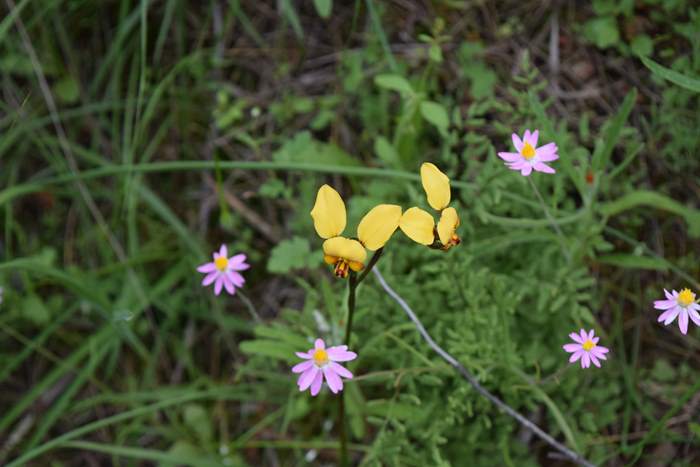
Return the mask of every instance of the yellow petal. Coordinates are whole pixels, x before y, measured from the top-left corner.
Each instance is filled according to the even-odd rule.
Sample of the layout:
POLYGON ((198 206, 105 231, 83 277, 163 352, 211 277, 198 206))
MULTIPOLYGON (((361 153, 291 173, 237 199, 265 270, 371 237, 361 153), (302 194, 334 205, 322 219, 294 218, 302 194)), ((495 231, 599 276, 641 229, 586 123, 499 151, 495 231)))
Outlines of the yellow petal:
POLYGON ((457 212, 454 207, 448 207, 442 211, 441 217, 438 223, 437 228, 438 234, 440 241, 443 245, 447 245, 452 238, 460 222, 457 212))
POLYGON ((428 212, 416 207, 414 207, 407 210, 401 217, 399 226, 404 233, 410 238, 416 242, 425 245, 431 245, 434 241, 434 219, 428 212))
POLYGON ((374 251, 384 246, 394 232, 398 227, 402 212, 401 206, 395 205, 383 204, 374 207, 365 215, 358 226, 358 237, 361 243, 369 250, 374 251))
POLYGON ((344 203, 338 192, 328 185, 325 184, 319 188, 314 206, 310 214, 314 221, 314 226, 317 232, 320 237, 326 239, 340 235, 346 226, 346 211, 344 203))
POLYGON ((420 171, 422 184, 427 196, 428 202, 433 209, 440 211, 449 205, 451 195, 450 190, 450 182, 448 177, 443 173, 432 163, 422 163, 420 171))
POLYGON ((323 244, 324 257, 328 256, 345 259, 352 264, 352 262, 364 265, 367 254, 365 248, 356 240, 349 239, 344 237, 334 237, 325 241, 323 244))

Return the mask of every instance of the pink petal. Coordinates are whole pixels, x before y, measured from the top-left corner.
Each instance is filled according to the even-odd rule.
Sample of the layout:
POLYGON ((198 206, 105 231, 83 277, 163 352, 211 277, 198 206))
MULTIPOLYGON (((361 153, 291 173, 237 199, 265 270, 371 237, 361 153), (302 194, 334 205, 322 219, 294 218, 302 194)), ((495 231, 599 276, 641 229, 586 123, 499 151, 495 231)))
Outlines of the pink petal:
POLYGON ((218 296, 221 292, 223 285, 223 280, 224 280, 222 275, 218 275, 215 282, 215 295, 217 295, 218 296))
POLYGON ((590 356, 587 352, 583 354, 581 361, 581 365, 583 368, 587 368, 590 367, 590 356))
POLYGON ((227 258, 228 258, 228 253, 227 246, 224 244, 222 244, 219 251, 219 256, 223 256, 227 258))
POLYGON ((592 340, 594 337, 594 330, 590 330, 587 336, 587 340, 592 340))
POLYGON ((328 350, 328 355, 331 360, 339 362, 351 361, 357 358, 357 354, 353 352, 342 349, 338 347, 329 347, 328 350))
POLYGON ((229 264, 230 268, 237 271, 241 271, 246 270, 250 268, 249 264, 245 262, 246 258, 246 254, 238 254, 229 259, 229 264))
POLYGON ((572 353, 570 352, 575 352, 581 350, 582 348, 581 344, 574 344, 570 343, 563 346, 563 349, 567 352, 572 353))
POLYGON ((604 355, 610 350, 602 346, 597 346, 592 349, 590 353, 596 357, 597 358, 605 360, 608 358, 604 355))
POLYGON ((530 141, 530 130, 528 129, 526 129, 523 136, 523 142, 525 143, 529 143, 530 141))
MULTIPOLYGON (((664 293, 666 297, 669 300, 671 300, 675 297, 664 288, 664 293)), ((675 294, 675 291, 674 292, 675 294)))
POLYGON ((599 337, 595 337, 590 340, 595 344, 597 344, 599 341, 599 337))
POLYGON ((338 393, 343 387, 342 381, 338 375, 334 372, 330 366, 323 367, 323 373, 330 389, 334 393, 338 393))
POLYGON ((315 349, 325 349, 325 344, 323 340, 324 339, 319 338, 315 340, 315 349))
POLYGON ((301 374, 299 378, 297 383, 301 392, 309 388, 309 387, 320 372, 318 368, 312 365, 308 370, 301 374))
POLYGON ((212 283, 213 283, 215 279, 219 276, 218 272, 212 272, 205 276, 202 282, 203 287, 204 286, 208 286, 212 283))
POLYGON ((581 358, 585 353, 585 351, 581 350, 574 353, 570 356, 569 362, 571 363, 575 362, 581 358))
POLYGON ((688 314, 687 310, 681 310, 679 316, 679 327, 683 335, 687 334, 688 326, 688 314))
POLYGON ((335 362, 331 361, 328 366, 334 370, 339 376, 349 379, 353 379, 353 374, 348 370, 344 367, 335 362))
POLYGON ((245 254, 240 253, 235 255, 228 259, 229 264, 232 265, 236 265, 245 262, 245 261, 247 257, 245 254))
POLYGON ((234 285, 239 288, 240 288, 244 285, 245 281, 245 280, 242 275, 237 272, 233 271, 227 271, 226 275, 227 275, 228 280, 234 285))
POLYGON ((663 325, 667 325, 671 323, 675 320, 678 315, 680 310, 678 306, 668 310, 663 313, 659 316, 657 321, 659 322, 663 321, 663 325))
POLYGON ((548 154, 544 154, 544 155, 537 153, 537 159, 541 162, 548 162, 555 161, 559 159, 559 157, 556 153, 548 154))
POLYGON ((197 271, 201 273, 206 273, 215 272, 216 268, 215 263, 211 262, 210 263, 206 263, 197 267, 197 271))
POLYGON ((294 366, 291 370, 294 373, 300 373, 304 372, 314 365, 313 360, 308 360, 303 362, 302 362, 294 366))
POLYGON ((546 164, 542 162, 534 162, 536 163, 532 166, 535 170, 540 172, 552 174, 556 172, 555 170, 546 164))
POLYGON ((694 309, 689 309, 688 312, 689 312, 689 316, 695 324, 695 325, 700 326, 700 313, 694 309))
POLYGON ((243 271, 247 270, 251 267, 250 264, 244 262, 231 267, 231 269, 235 270, 236 271, 243 271))
POLYGON ((234 285, 229 278, 227 274, 223 274, 225 275, 222 275, 222 279, 224 286, 226 290, 230 295, 234 295, 235 294, 235 290, 234 285))
POLYGON ((513 133, 512 136, 512 141, 514 146, 518 152, 521 152, 523 144, 522 140, 520 138, 517 134, 513 133))
MULTIPOLYGON (((541 157, 544 156, 546 157, 552 155, 556 155, 556 153, 558 149, 555 143, 549 143, 547 144, 542 146, 536 149, 536 153, 538 157, 542 160, 541 157)), ((556 160, 554 159, 549 159, 552 160, 556 160)))
POLYGON ((529 165, 529 163, 524 161, 525 160, 521 160, 511 163, 506 163, 506 164, 510 169, 515 170, 519 170, 526 165, 529 165))
POLYGON ((520 154, 507 152, 499 152, 497 156, 505 161, 511 162, 515 162, 521 160, 522 156, 520 154))
POLYGON ((601 367, 601 363, 600 362, 592 352, 590 355, 590 358, 594 365, 599 368, 601 367))
POLYGON ((525 163, 521 169, 521 175, 525 176, 529 176, 532 171, 532 166, 529 164, 525 163))
POLYGON ((583 344, 584 340, 580 337, 580 335, 574 332, 573 332, 569 334, 569 337, 573 340, 578 343, 583 344))
POLYGON ((319 370, 316 375, 311 385, 311 390, 310 392, 312 396, 316 396, 319 393, 322 386, 323 378, 323 373, 319 370))
POLYGON ((580 329, 579 333, 583 343, 584 342, 588 339, 588 336, 585 330, 584 329, 580 329))
POLYGON ((305 359, 309 359, 313 357, 313 351, 310 351, 306 353, 302 352, 295 352, 295 356, 296 355, 300 358, 305 359))
POLYGON ((539 132, 539 130, 536 130, 531 134, 530 139, 530 144, 534 147, 532 148, 536 148, 538 140, 539 132))
POLYGON ((654 307, 655 309, 664 310, 671 308, 675 306, 676 306, 676 302, 675 298, 670 300, 660 300, 654 301, 654 307))

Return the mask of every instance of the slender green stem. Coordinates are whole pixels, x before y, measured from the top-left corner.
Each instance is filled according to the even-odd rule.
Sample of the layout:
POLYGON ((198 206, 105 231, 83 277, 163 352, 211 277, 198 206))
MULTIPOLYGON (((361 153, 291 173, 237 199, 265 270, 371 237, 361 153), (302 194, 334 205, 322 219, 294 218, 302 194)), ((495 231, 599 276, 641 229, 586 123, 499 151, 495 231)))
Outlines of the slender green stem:
MULTIPOLYGON (((348 299, 348 313, 344 343, 349 346, 356 301, 356 291, 358 282, 358 278, 355 272, 351 271, 349 275, 348 290, 349 288, 348 299)), ((344 392, 341 392, 339 399, 339 426, 340 448, 340 466, 345 467, 349 466, 348 461, 347 438, 346 429, 344 392)), ((375 257, 379 256, 375 252, 375 257)))
POLYGON ((536 196, 544 212, 545 216, 561 240, 562 249, 566 258, 568 262, 571 262, 572 257, 570 252, 566 244, 567 240, 558 224, 555 220, 551 215, 542 196, 534 183, 530 177, 526 177, 536 196))
POLYGON ((377 250, 376 250, 370 261, 367 266, 360 275, 357 280, 357 284, 363 281, 368 274, 376 264, 380 258, 383 252, 383 247, 377 250))
POLYGON ((352 326, 355 308, 356 300, 356 292, 358 281, 357 274, 351 271, 349 275, 349 281, 348 285, 349 289, 348 300, 348 313, 344 343, 349 346, 349 343, 352 330, 352 326))

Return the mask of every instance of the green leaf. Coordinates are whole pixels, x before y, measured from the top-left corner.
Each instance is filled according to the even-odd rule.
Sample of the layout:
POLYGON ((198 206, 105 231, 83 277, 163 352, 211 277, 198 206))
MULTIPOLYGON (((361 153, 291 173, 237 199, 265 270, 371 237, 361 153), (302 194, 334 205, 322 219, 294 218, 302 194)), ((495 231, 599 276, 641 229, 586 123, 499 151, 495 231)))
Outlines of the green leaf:
POLYGON ((401 76, 396 74, 381 74, 374 77, 374 81, 376 85, 382 88, 399 92, 403 97, 407 97, 416 94, 409 82, 401 76))
POLYGON ((375 139, 374 148, 375 153, 379 159, 383 161, 386 166, 392 168, 399 168, 401 165, 400 158, 398 153, 390 142, 384 136, 379 136, 375 139))
POLYGON ((631 254, 619 253, 621 254, 615 254, 605 255, 598 258, 598 262, 624 268, 631 269, 658 270, 663 271, 668 271, 668 264, 664 260, 656 258, 631 254))
POLYGON ((675 380, 677 376, 675 368, 666 360, 662 358, 660 358, 655 361, 653 369, 651 371, 651 377, 655 380, 661 382, 670 382, 675 380))
POLYGON ((303 39, 303 31, 300 20, 292 3, 291 0, 280 0, 280 8, 283 15, 286 19, 291 25, 296 35, 299 39, 303 39))
POLYGON ((697 440, 700 441, 700 424, 698 423, 691 422, 689 425, 690 430, 694 435, 697 440))
POLYGON ((611 16, 606 16, 589 20, 584 27, 584 34, 586 38, 600 48, 606 48, 618 43, 620 37, 615 17, 611 16))
POLYGON ((284 144, 278 150, 273 153, 273 159, 277 162, 299 162, 311 164, 320 164, 347 166, 360 166, 359 161, 343 150, 334 144, 321 142, 313 138, 310 132, 305 131, 296 134, 292 139, 286 140, 284 144))
POLYGON ((614 148, 617 144, 624 124, 627 120, 634 104, 636 102, 637 92, 635 87, 626 96, 619 110, 611 120, 605 131, 603 138, 603 144, 597 146, 592 158, 592 168, 596 171, 600 172, 605 170, 612 154, 614 148))
POLYGON ((329 18, 331 13, 333 4, 332 0, 314 0, 314 5, 319 16, 325 19, 329 18))
POLYGON ((272 249, 267 265, 268 272, 281 274, 290 272, 291 270, 304 268, 311 265, 310 260, 312 256, 309 241, 301 237, 294 237, 291 239, 282 241, 272 249))
POLYGON ((642 56, 646 56, 650 55, 653 51, 653 41, 647 34, 642 34, 635 37, 632 41, 630 45, 632 51, 636 54, 642 56))
POLYGON ((68 104, 77 102, 79 98, 79 87, 77 81, 70 76, 65 76, 54 85, 53 90, 56 96, 63 102, 68 104))
POLYGON ((643 63, 652 73, 677 85, 689 90, 696 92, 700 92, 700 79, 692 78, 665 67, 650 59, 643 56, 638 56, 643 63))
MULTIPOLYGON (((241 342, 239 345, 240 350, 244 353, 253 355, 257 355, 285 361, 291 363, 297 362, 298 364, 299 359, 294 353, 301 350, 297 348, 294 348, 287 343, 263 339, 259 340, 250 340, 241 342)), ((304 351, 308 349, 300 349, 304 351)))
POLYGON ((292 348, 299 350, 309 348, 311 345, 307 339, 300 335, 293 332, 286 326, 273 324, 274 325, 259 325, 254 328, 254 333, 256 337, 267 339, 274 341, 287 343, 292 348))
POLYGON ((208 445, 213 439, 213 431, 211 423, 212 417, 207 412, 203 406, 198 404, 190 404, 185 406, 184 411, 184 420, 186 425, 196 433, 200 441, 208 445))
POLYGON ((683 217, 688 224, 689 234, 695 238, 700 237, 700 211, 686 206, 664 195, 652 191, 638 190, 627 194, 616 200, 611 202, 601 204, 600 211, 607 216, 614 216, 621 213, 639 206, 647 206, 658 209, 668 211, 683 217))
POLYGON ((44 325, 48 323, 51 317, 51 313, 45 305, 43 301, 35 295, 31 295, 22 300, 21 311, 22 315, 37 325, 44 325))
POLYGON ((425 101, 420 104, 421 115, 430 123, 437 127, 441 134, 446 134, 449 127, 449 116, 447 111, 441 104, 431 101, 425 101))

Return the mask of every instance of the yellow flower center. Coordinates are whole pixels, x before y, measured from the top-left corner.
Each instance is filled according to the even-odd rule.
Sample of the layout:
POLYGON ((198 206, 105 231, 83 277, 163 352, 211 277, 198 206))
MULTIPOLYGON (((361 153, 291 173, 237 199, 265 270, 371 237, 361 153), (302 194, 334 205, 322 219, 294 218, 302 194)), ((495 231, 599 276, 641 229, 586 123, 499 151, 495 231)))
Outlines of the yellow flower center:
POLYGON ((531 145, 527 142, 525 142, 522 147, 521 154, 524 158, 528 160, 532 159, 535 155, 536 154, 535 150, 532 145, 531 145))
POLYGON ((226 268, 228 264, 228 259, 224 256, 220 256, 216 258, 214 262, 216 267, 219 271, 224 271, 226 268))
POLYGON ((681 306, 686 307, 695 301, 695 294, 690 289, 686 288, 679 293, 677 300, 681 306))
POLYGON ((595 347, 597 345, 591 341, 593 340, 587 340, 583 343, 582 347, 585 351, 589 351, 595 347))
POLYGON ((313 357, 314 363, 318 366, 322 366, 328 363, 329 359, 327 351, 323 349, 316 349, 313 355, 313 357))

